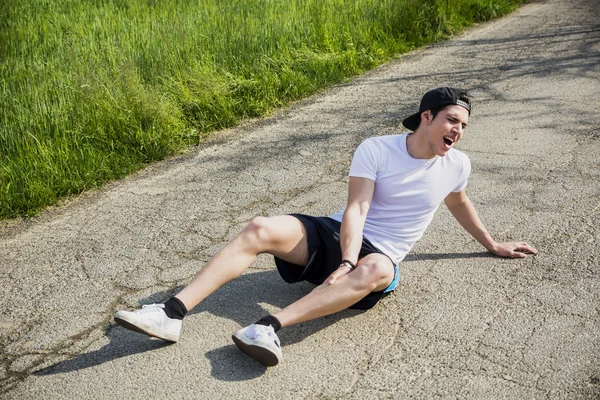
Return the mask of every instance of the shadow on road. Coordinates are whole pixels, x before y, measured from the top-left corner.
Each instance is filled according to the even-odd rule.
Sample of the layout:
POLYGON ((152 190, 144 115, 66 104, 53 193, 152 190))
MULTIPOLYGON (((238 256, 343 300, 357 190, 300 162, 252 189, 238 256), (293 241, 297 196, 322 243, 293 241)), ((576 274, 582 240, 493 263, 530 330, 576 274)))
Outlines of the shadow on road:
MULTIPOLYGON (((301 283, 293 285, 286 284, 275 270, 248 273, 221 288, 187 315, 201 314, 205 312, 233 320, 241 326, 245 326, 254 322, 269 313, 268 308, 272 310, 282 308, 297 300, 309 292, 314 286, 310 284, 301 283)), ((33 375, 39 376, 65 373, 92 367, 117 359, 166 347, 171 343, 145 336, 125 329, 119 326, 113 325, 106 332, 109 343, 97 350, 87 353, 78 355, 73 358, 34 372, 33 375)), ((232 344, 221 348, 209 350, 205 355, 211 364, 212 375, 219 380, 236 381, 252 379, 264 374, 266 369, 243 354, 232 344)), ((283 346, 294 344, 342 319, 357 315, 362 312, 358 310, 347 310, 336 314, 297 325, 281 331, 279 335, 283 346)), ((172 291, 156 293, 140 302, 143 304, 163 301, 181 288, 172 291)), ((198 318, 186 323, 203 323, 198 318)))
MULTIPOLYGON (((188 315, 201 314, 206 312, 216 316, 233 320, 241 327, 251 324, 274 310, 281 309, 301 298, 314 288, 313 284, 304 283, 288 284, 283 281, 276 270, 263 271, 247 273, 220 289, 191 311, 188 315)), ((263 374, 267 369, 242 354, 234 344, 211 350, 205 354, 212 367, 211 375, 217 379, 225 381, 239 381, 253 379, 263 374)), ((355 316, 364 311, 358 310, 346 310, 339 313, 296 325, 278 332, 283 347, 297 343, 323 329, 343 319, 355 316)))
POLYGON ((107 336, 110 342, 106 345, 99 349, 91 352, 78 355, 73 358, 34 372, 33 375, 40 376, 64 373, 80 370, 96 366, 112 360, 169 346, 172 343, 156 339, 151 339, 142 335, 136 334, 129 334, 123 329, 114 329, 112 327, 107 331, 107 336))
POLYGON ((403 263, 414 261, 425 261, 430 260, 432 261, 448 259, 463 259, 486 258, 497 258, 497 257, 487 252, 470 252, 468 253, 410 253, 406 256, 402 262, 403 263))
MULTIPOLYGON (((307 283, 288 284, 283 281, 276 270, 262 270, 264 271, 246 273, 237 279, 224 286, 191 311, 188 316, 205 313, 233 320, 241 327, 253 323, 273 310, 283 308, 307 294, 314 286, 307 283)), ((116 359, 168 347, 171 343, 132 332, 114 324, 105 331, 109 343, 97 350, 79 355, 67 360, 34 372, 36 376, 52 375, 90 368, 116 359)), ((209 350, 205 354, 211 365, 211 375, 217 379, 227 381, 242 381, 256 378, 265 373, 266 369, 243 354, 232 344, 220 348, 209 350)), ((346 310, 339 313, 293 326, 278 333, 283 347, 298 343, 317 332, 343 319, 355 316, 365 311, 357 310, 346 310)), ((494 257, 485 252, 438 254, 431 253, 417 254, 409 254, 404 261, 455 259, 460 258, 483 258, 494 257)), ((163 301, 179 291, 181 286, 172 290, 159 292, 141 300, 141 304, 163 301)), ((193 321, 188 319, 187 323, 202 323, 201 319, 193 321)))

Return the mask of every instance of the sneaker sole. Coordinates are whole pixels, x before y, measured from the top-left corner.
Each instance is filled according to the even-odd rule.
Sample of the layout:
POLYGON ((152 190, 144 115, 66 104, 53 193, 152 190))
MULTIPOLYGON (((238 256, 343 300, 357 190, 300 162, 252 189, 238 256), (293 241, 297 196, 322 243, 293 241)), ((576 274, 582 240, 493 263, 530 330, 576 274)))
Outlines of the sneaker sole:
POLYGON ((263 347, 250 344, 246 343, 239 338, 232 334, 232 339, 238 348, 244 353, 264 366, 269 367, 277 365, 279 363, 279 359, 276 354, 263 347))
POLYGON ((172 342, 177 342, 179 339, 179 335, 174 335, 172 334, 153 331, 152 329, 145 329, 134 324, 126 320, 121 318, 115 317, 114 321, 121 326, 127 329, 153 337, 172 342))

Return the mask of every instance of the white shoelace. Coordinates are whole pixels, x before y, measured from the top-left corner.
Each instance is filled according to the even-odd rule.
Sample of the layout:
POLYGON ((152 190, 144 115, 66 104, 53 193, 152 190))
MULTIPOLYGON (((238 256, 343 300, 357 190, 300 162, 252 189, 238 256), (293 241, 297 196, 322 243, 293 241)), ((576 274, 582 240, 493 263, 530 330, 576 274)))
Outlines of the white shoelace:
POLYGON ((272 327, 271 326, 257 325, 248 333, 250 333, 249 337, 255 340, 256 339, 264 335, 274 339, 274 331, 272 327))
POLYGON ((137 313, 142 313, 155 312, 159 309, 163 309, 165 308, 164 304, 151 304, 147 305, 142 305, 142 309, 138 310, 137 309, 137 313))

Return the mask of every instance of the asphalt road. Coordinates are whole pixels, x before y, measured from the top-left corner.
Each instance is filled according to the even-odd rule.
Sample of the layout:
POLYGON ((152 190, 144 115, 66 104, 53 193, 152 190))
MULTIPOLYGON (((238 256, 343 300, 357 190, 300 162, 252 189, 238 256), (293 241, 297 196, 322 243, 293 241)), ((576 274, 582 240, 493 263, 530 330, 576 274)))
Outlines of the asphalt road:
POLYGON ((386 398, 585 399, 600 398, 600 279, 599 275, 600 155, 600 6, 596 0, 550 0, 533 2, 504 19, 476 27, 450 41, 412 53, 344 85, 340 85, 270 116, 218 135, 193 153, 157 164, 136 175, 48 211, 34 220, 5 222, 0 227, 0 396, 9 399, 203 398, 220 399, 375 399, 386 398), (539 250, 539 255, 521 261, 492 258, 460 228, 442 205, 426 235, 402 264, 402 283, 397 291, 368 313, 346 312, 281 330, 284 362, 267 370, 237 351, 230 338, 231 332, 301 297, 311 285, 285 285, 279 277, 270 258, 261 256, 247 274, 218 291, 188 315, 180 342, 171 346, 113 325, 114 310, 162 300, 190 280, 212 254, 255 216, 297 212, 328 216, 343 206, 352 151, 365 137, 401 132, 400 119, 416 110, 421 95, 428 89, 443 85, 470 88, 475 100, 471 123, 458 147, 471 157, 473 168, 468 191, 489 231, 499 240, 526 240, 539 250))

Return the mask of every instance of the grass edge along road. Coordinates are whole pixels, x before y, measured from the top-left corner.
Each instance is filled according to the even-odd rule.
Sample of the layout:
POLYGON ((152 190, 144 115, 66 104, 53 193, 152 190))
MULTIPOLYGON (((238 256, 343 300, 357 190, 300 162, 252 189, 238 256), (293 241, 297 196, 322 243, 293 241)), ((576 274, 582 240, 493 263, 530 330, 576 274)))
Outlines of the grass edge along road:
POLYGON ((17 0, 0 5, 0 219, 31 216, 66 196, 74 195, 124 176, 171 154, 179 153, 200 142, 208 132, 233 126, 243 118, 263 116, 271 110, 336 83, 344 81, 406 52, 450 36, 473 24, 505 15, 526 0, 256 0, 223 2, 218 0, 197 1, 111 0, 88 2, 73 0, 17 0))

